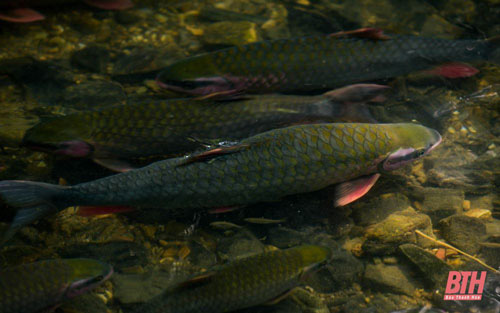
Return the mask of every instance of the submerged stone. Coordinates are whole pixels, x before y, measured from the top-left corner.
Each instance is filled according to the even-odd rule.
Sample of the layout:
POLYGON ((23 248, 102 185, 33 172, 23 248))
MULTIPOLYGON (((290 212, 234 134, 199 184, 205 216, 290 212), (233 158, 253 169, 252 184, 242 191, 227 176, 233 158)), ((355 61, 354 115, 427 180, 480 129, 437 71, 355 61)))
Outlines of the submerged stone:
POLYGON ((377 264, 367 264, 364 275, 364 283, 374 290, 385 292, 390 292, 409 295, 412 296, 417 288, 421 286, 412 278, 408 275, 409 269, 401 265, 386 265, 382 263, 377 264))
POLYGON ((215 45, 242 45, 255 42, 261 40, 257 30, 256 24, 248 21, 242 21, 234 22, 228 21, 226 22, 219 22, 211 24, 205 28, 202 39, 206 44, 215 45))
POLYGON ((400 246, 401 251, 407 256, 409 260, 417 266, 423 274, 425 278, 437 286, 442 287, 447 278, 448 274, 451 269, 446 263, 431 253, 413 244, 404 244, 400 246))
POLYGON ((452 245, 470 254, 476 254, 481 249, 479 244, 486 235, 486 227, 483 221, 479 219, 462 215, 454 215, 441 220, 438 225, 441 232, 441 236, 452 245))

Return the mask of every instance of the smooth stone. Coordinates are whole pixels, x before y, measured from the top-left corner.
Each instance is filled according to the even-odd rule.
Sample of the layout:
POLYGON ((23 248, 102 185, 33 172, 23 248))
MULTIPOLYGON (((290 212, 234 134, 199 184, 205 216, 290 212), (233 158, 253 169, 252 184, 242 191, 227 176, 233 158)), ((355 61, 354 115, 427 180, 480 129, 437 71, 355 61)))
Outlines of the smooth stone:
POLYGON ((422 287, 413 278, 408 275, 410 269, 400 264, 396 265, 386 265, 382 263, 378 264, 367 264, 364 275, 364 284, 377 291, 382 292, 390 292, 412 296, 417 288, 422 287))
POLYGON ((456 247, 470 254, 474 254, 478 253, 480 249, 479 242, 481 242, 486 235, 486 227, 484 221, 479 219, 462 215, 453 215, 441 220, 438 225, 442 237, 451 244, 456 247))
POLYGON ((446 263, 431 253, 413 244, 404 244, 399 247, 403 253, 410 261, 416 265, 423 274, 425 278, 432 282, 436 286, 440 287, 444 287, 443 282, 445 282, 451 269, 446 263))

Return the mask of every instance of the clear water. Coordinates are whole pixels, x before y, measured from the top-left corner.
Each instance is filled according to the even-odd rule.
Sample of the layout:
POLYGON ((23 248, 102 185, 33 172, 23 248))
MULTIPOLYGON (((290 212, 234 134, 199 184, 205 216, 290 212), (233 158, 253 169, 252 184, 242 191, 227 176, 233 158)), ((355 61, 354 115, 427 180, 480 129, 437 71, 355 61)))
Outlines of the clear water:
MULTIPOLYGON (((247 312, 426 312, 425 306, 452 312, 500 312, 500 279, 490 270, 482 301, 442 301, 447 276, 433 280, 434 267, 426 271, 423 257, 413 259, 399 247, 411 242, 433 254, 435 263, 446 264, 453 270, 487 270, 477 262, 414 232, 418 230, 469 253, 497 270, 500 266, 499 177, 500 165, 499 66, 491 62, 478 62, 478 75, 453 80, 418 73, 379 82, 391 86, 385 102, 370 105, 371 114, 380 122, 415 122, 439 130, 444 142, 426 158, 381 178, 365 197, 344 207, 334 208, 331 190, 297 196, 276 203, 250 206, 222 214, 179 212, 170 215, 159 209, 90 217, 77 216, 72 207, 22 229, 0 251, 0 268, 51 258, 91 257, 113 264, 116 272, 111 279, 91 293, 63 304, 56 312, 124 312, 194 273, 253 254, 307 243, 325 245, 335 252, 330 263, 304 282, 301 289, 277 305, 251 308, 247 312)), ((500 34, 500 4, 493 0, 428 1, 350 0, 346 1, 310 0, 283 1, 239 0, 205 1, 134 1, 134 8, 121 11, 96 9, 79 2, 36 7, 46 18, 41 21, 25 24, 0 22, 0 180, 17 179, 69 184, 87 181, 113 174, 89 160, 63 158, 19 147, 26 129, 47 118, 124 103, 174 97, 173 93, 159 91, 154 82, 156 71, 178 59, 227 46, 263 40, 330 33, 364 27, 379 27, 388 33, 409 34, 450 39, 469 38, 491 38, 500 34), (89 47, 93 54, 77 53, 89 47)), ((11 209, 0 203, 1 226, 6 228, 12 216, 11 209)))

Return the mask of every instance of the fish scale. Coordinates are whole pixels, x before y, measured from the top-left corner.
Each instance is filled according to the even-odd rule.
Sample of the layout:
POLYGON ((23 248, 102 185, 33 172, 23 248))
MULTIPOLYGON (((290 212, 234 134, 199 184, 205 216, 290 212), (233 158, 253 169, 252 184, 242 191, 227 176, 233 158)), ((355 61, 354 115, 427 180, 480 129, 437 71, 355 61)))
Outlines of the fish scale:
POLYGON ((78 113, 45 121, 35 126, 26 133, 23 142, 26 146, 54 145, 71 140, 81 140, 93 146, 91 158, 117 158, 130 159, 146 156, 159 156, 181 154, 203 148, 203 144, 209 144, 214 140, 239 140, 267 130, 296 123, 311 122, 333 122, 343 118, 350 119, 342 112, 347 105, 323 96, 269 96, 256 96, 249 99, 241 99, 235 102, 227 101, 180 99, 131 104, 102 109, 98 111, 78 113))
POLYGON ((98 278, 88 289, 94 287, 106 279, 111 275, 112 271, 111 267, 100 262, 88 259, 64 259, 58 260, 54 259, 16 266, 0 270, 0 313, 33 313, 52 308, 61 302, 73 296, 72 293, 76 290, 70 285, 79 280, 98 278))
POLYGON ((211 273, 202 273, 199 279, 195 277, 192 283, 187 283, 182 286, 169 290, 154 298, 148 303, 138 307, 135 312, 154 313, 219 313, 228 312, 261 304, 279 296, 299 285, 304 274, 312 268, 324 262, 329 258, 331 253, 327 247, 311 246, 300 246, 284 250, 267 252, 234 261, 217 269, 211 273))
POLYGON ((242 145, 248 144, 249 148, 233 154, 223 155, 206 162, 197 162, 183 166, 177 166, 184 162, 186 158, 176 158, 158 162, 143 168, 71 187, 59 200, 65 204, 96 205, 117 204, 171 208, 212 207, 231 206, 264 201, 273 201, 290 194, 314 191, 335 183, 351 179, 352 177, 368 174, 378 160, 384 157, 395 148, 397 133, 391 124, 346 124, 320 124, 295 126, 267 132, 242 141, 242 145), (376 139, 372 143, 378 150, 367 150, 363 143, 370 139, 365 135, 371 131, 376 139), (352 139, 353 134, 362 134, 363 142, 359 143, 352 139), (349 150, 357 151, 354 157, 349 156, 349 150), (332 149, 322 149, 323 144, 332 149), (361 165, 359 155, 364 161, 361 165), (329 136, 320 135, 327 132, 329 136), (295 173, 292 177, 289 172, 295 173))
POLYGON ((443 63, 452 61, 463 62, 487 59, 497 43, 481 40, 451 40, 400 35, 390 35, 388 40, 322 35, 304 38, 295 38, 258 42, 198 55, 177 62, 165 68, 158 77, 160 85, 177 91, 200 94, 204 94, 231 89, 253 93, 285 92, 306 91, 345 85, 357 82, 389 78, 415 71, 427 69, 443 63), (206 86, 197 91, 182 87, 184 82, 202 80, 218 76, 231 82, 224 87, 206 86))

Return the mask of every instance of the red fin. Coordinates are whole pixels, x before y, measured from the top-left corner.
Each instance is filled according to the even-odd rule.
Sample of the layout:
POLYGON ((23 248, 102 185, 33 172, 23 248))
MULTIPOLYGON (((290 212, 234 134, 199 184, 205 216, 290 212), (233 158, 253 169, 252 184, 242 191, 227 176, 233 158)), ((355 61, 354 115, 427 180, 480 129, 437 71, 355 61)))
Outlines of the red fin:
POLYGON ((384 34, 382 30, 381 29, 373 28, 362 28, 358 29, 349 31, 341 31, 336 33, 330 34, 330 37, 351 37, 364 38, 376 40, 386 40, 390 39, 390 37, 384 34))
POLYGON ((238 95, 242 95, 237 91, 239 90, 231 89, 233 90, 220 91, 211 93, 206 95, 200 96, 193 98, 195 100, 219 99, 239 99, 238 95))
POLYGON ((90 5, 101 9, 110 10, 122 10, 127 9, 133 7, 133 3, 129 0, 84 0, 85 2, 86 3, 90 5))
POLYGON ((222 147, 213 149, 199 153, 192 154, 187 156, 184 161, 177 165, 182 166, 190 164, 196 162, 203 162, 217 157, 222 155, 235 153, 239 152, 244 149, 248 148, 250 146, 247 144, 242 144, 238 145, 230 146, 226 147, 222 147))
POLYGON ((77 211, 77 215, 85 217, 87 217, 99 215, 103 215, 117 213, 129 212, 134 210, 135 209, 131 207, 121 206, 80 206, 77 211))
POLYGON ((223 207, 215 208, 208 210, 208 213, 213 214, 227 213, 230 212, 234 211, 242 207, 240 206, 235 206, 231 207, 223 207))
POLYGON ((426 71, 427 73, 444 77, 449 78, 456 78, 469 77, 478 74, 479 70, 469 65, 461 63, 449 63, 437 67, 433 69, 426 71))
POLYGON ((380 176, 380 174, 375 174, 360 178, 350 181, 342 183, 337 187, 336 194, 335 206, 343 206, 348 204, 360 198, 366 194, 373 186, 376 182, 380 176))
POLYGON ((93 161, 102 166, 116 172, 125 172, 135 169, 131 165, 124 161, 113 159, 93 159, 93 161))
POLYGON ((355 85, 350 85, 324 93, 324 96, 334 101, 350 103, 371 101, 374 102, 381 102, 385 100, 385 97, 381 93, 391 88, 389 86, 374 84, 353 84, 355 85))
POLYGON ((0 20, 3 20, 16 23, 28 23, 37 21, 45 19, 45 16, 34 10, 27 8, 16 8, 18 9, 13 9, 0 12, 0 20))

